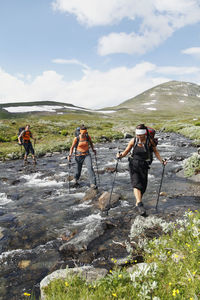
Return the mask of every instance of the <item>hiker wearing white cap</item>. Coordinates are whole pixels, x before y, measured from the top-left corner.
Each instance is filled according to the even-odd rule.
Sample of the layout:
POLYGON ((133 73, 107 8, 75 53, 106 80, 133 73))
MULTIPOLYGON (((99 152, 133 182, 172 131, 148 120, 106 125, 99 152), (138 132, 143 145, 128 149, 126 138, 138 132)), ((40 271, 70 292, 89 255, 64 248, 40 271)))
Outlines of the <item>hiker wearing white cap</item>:
POLYGON ((136 199, 136 205, 138 212, 142 215, 146 214, 142 201, 142 197, 146 190, 148 181, 148 170, 150 165, 152 161, 152 153, 154 153, 157 158, 161 163, 165 165, 167 164, 166 160, 162 159, 157 149, 155 140, 151 136, 148 129, 144 124, 141 124, 136 127, 136 132, 135 130, 136 137, 131 140, 125 150, 121 153, 116 154, 118 159, 124 157, 132 150, 131 156, 129 158, 129 164, 130 176, 133 189, 134 195, 136 199))

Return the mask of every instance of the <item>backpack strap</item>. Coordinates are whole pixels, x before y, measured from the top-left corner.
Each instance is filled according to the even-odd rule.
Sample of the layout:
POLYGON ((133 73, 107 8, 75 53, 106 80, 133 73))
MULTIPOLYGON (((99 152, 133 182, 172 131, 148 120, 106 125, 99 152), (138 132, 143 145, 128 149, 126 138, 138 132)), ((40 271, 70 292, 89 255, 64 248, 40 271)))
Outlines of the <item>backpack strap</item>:
POLYGON ((134 139, 134 144, 132 148, 131 157, 135 156, 134 155, 134 151, 136 146, 137 146, 139 140, 136 136, 134 139))

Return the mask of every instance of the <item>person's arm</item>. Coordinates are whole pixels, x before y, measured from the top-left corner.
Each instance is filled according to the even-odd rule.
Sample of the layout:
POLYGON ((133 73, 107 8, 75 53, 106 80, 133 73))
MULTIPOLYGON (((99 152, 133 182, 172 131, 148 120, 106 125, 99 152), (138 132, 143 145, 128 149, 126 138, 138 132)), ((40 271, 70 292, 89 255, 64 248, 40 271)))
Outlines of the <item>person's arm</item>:
POLYGON ((96 149, 95 151, 94 146, 90 136, 89 135, 89 140, 92 150, 96 156, 96 149))
POLYGON ((18 141, 20 145, 21 143, 21 138, 23 135, 25 131, 23 130, 18 137, 18 141))
POLYGON ((77 138, 75 137, 73 141, 72 145, 69 152, 68 159, 70 162, 73 152, 74 148, 77 142, 77 138))
POLYGON ((134 145, 135 139, 132 139, 127 146, 125 150, 121 153, 117 153, 117 158, 121 158, 126 156, 130 151, 134 145))
POLYGON ((166 163, 168 162, 164 159, 162 159, 162 157, 160 155, 159 151, 158 151, 156 146, 152 146, 153 150, 153 151, 155 154, 155 155, 160 162, 164 165, 168 164, 166 163))

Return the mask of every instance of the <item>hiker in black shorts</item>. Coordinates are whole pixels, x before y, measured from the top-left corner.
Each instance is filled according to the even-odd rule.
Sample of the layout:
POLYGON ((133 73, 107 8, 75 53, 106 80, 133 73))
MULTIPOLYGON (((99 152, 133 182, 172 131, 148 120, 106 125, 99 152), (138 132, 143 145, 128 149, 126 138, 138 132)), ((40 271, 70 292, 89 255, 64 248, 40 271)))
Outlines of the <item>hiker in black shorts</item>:
POLYGON ((35 142, 36 140, 33 136, 30 130, 30 125, 26 125, 24 130, 22 131, 18 137, 18 140, 20 145, 23 144, 25 151, 24 160, 24 164, 28 163, 27 162, 27 158, 29 154, 29 152, 31 152, 34 164, 36 164, 35 152, 34 150, 31 142, 30 139, 31 137, 35 142))
POLYGON ((149 136, 147 127, 143 124, 141 124, 136 127, 136 138, 133 138, 129 143, 124 152, 117 154, 117 158, 121 158, 126 156, 130 152, 132 148, 134 149, 132 154, 129 158, 129 168, 131 181, 135 198, 136 198, 136 205, 138 212, 142 215, 146 214, 142 201, 142 197, 146 190, 148 181, 148 171, 150 163, 150 151, 153 151, 155 155, 160 162, 165 165, 167 164, 166 160, 163 160, 160 155, 153 140, 149 136), (137 140, 137 144, 135 145, 136 140, 137 140))

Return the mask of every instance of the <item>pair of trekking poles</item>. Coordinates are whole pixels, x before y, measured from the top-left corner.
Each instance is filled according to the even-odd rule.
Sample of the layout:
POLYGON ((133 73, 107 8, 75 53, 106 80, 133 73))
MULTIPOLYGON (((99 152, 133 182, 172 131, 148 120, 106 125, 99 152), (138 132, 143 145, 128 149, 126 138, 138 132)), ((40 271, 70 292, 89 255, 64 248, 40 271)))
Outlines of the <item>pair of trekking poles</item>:
MULTIPOLYGON (((71 171, 70 173, 71 167, 71 160, 69 160, 68 165, 69 170, 68 177, 68 190, 70 194, 70 175, 71 171)), ((100 186, 100 180, 98 166, 97 157, 95 153, 95 158, 96 166, 97 174, 99 186, 100 186)))
MULTIPOLYGON (((108 206, 108 209, 106 213, 108 216, 108 211, 110 208, 111 199, 113 190, 116 177, 118 166, 118 165, 120 158, 117 158, 117 160, 115 168, 115 174, 114 176, 112 185, 111 190, 108 206)), ((164 174, 165 168, 165 164, 163 164, 162 175, 161 174, 161 179, 159 187, 158 195, 157 197, 156 204, 155 208, 157 212, 158 209, 158 204, 161 190, 164 174)))

